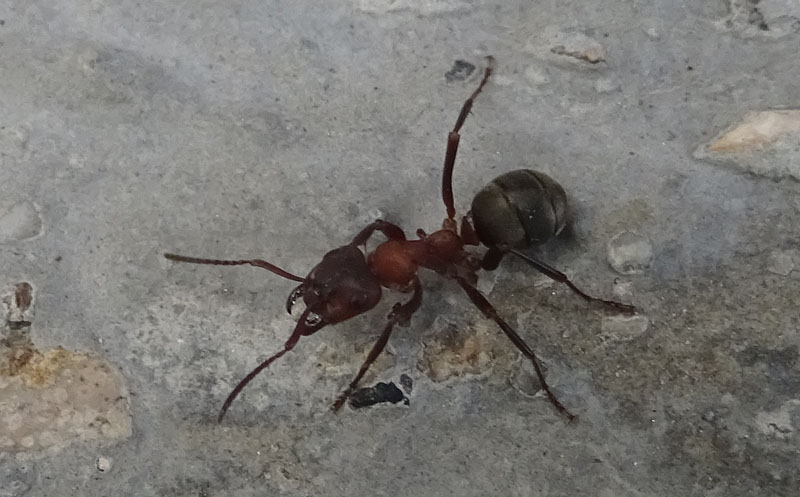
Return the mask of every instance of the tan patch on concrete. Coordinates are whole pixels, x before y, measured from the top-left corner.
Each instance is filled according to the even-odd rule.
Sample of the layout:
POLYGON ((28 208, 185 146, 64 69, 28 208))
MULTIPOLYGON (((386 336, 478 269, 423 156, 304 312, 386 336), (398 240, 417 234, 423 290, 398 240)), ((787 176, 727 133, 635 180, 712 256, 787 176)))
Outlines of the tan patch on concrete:
POLYGON ((774 143, 786 134, 800 134, 800 110, 774 110, 749 113, 740 122, 709 145, 711 151, 721 153, 744 153, 774 143))
POLYGON ((699 159, 732 164, 747 172, 774 178, 792 177, 800 181, 800 161, 798 153, 800 149, 800 108, 787 110, 767 110, 748 113, 739 121, 708 143, 702 145, 695 150, 694 156, 699 159))
POLYGON ((446 327, 424 343, 424 347, 417 368, 434 382, 442 382, 452 378, 474 375, 489 374, 497 364, 504 366, 515 361, 507 357, 513 345, 507 343, 507 339, 499 334, 491 334, 484 323, 479 323, 474 327, 461 330, 451 326, 446 327), (498 339, 506 340, 501 343, 498 339))
POLYGON ((132 432, 132 424, 128 403, 128 395, 122 376, 103 359, 82 353, 71 352, 60 347, 41 353, 29 343, 22 346, 3 347, 0 359, 0 452, 38 451, 50 448, 61 448, 75 440, 97 440, 108 443, 129 437, 132 432))

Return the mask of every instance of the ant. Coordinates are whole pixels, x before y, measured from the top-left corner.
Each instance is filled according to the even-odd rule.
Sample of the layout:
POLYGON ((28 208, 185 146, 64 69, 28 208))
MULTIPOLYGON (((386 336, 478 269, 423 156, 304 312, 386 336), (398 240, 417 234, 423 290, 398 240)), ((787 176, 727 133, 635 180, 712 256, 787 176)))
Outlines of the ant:
POLYGON ((395 326, 407 327, 413 315, 421 305, 423 294, 418 272, 421 267, 455 281, 484 316, 494 321, 523 355, 532 362, 542 388, 555 408, 570 420, 576 418, 557 398, 548 385, 538 359, 533 351, 476 287, 479 270, 495 270, 506 254, 516 255, 553 280, 565 284, 584 300, 627 314, 635 313, 635 306, 590 296, 574 285, 565 274, 519 251, 541 244, 558 235, 567 224, 567 199, 563 188, 554 180, 543 173, 527 169, 512 171, 495 178, 474 197, 470 212, 457 223, 452 190, 452 175, 460 139, 460 131, 477 97, 484 88, 494 70, 494 58, 489 55, 482 79, 477 88, 463 104, 453 129, 449 132, 442 178, 442 194, 447 216, 441 229, 429 234, 420 229, 416 231, 417 239, 407 239, 401 227, 383 220, 377 220, 366 226, 347 244, 328 252, 304 279, 263 260, 222 260, 190 257, 168 253, 165 258, 179 262, 230 266, 250 264, 300 284, 287 296, 286 309, 288 313, 301 296, 306 305, 292 333, 281 350, 261 363, 238 383, 226 399, 218 415, 218 423, 222 420, 233 401, 248 383, 264 369, 295 347, 301 337, 311 335, 330 324, 340 323, 370 310, 380 301, 383 287, 412 295, 407 301, 393 305, 386 325, 354 379, 332 405, 332 411, 337 412, 352 394, 368 369, 384 349, 395 326), (377 230, 387 238, 371 252, 366 253, 366 243, 377 230), (466 250, 465 246, 478 246, 482 244, 489 248, 482 257, 466 250))

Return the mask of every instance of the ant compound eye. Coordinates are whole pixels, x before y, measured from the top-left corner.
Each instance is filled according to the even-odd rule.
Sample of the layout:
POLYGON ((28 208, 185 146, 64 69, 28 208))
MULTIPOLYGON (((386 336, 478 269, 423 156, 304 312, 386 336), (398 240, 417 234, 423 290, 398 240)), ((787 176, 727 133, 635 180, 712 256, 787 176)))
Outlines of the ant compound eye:
POLYGON ((318 314, 311 312, 306 316, 305 323, 308 327, 309 326, 313 327, 318 325, 323 321, 322 317, 318 314))

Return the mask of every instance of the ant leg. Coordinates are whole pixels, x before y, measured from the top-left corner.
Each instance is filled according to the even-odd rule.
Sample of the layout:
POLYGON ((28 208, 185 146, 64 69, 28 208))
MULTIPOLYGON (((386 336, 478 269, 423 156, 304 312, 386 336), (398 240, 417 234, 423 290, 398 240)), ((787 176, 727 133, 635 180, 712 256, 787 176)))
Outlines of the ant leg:
POLYGON ((250 265, 263 268, 284 278, 295 281, 303 282, 304 278, 298 276, 291 273, 263 260, 258 259, 248 260, 225 260, 198 258, 179 255, 168 253, 163 254, 167 259, 178 262, 182 262, 198 264, 221 265, 225 266, 244 265, 250 265))
POLYGON ((526 261, 539 271, 555 281, 566 284, 571 290, 588 302, 600 304, 626 314, 635 314, 636 310, 635 306, 614 301, 599 298, 588 295, 572 283, 565 274, 548 265, 512 248, 510 252, 516 255, 526 261))
POLYGON ((488 271, 492 271, 496 269, 499 265, 501 261, 505 254, 505 252, 497 247, 490 247, 484 255, 481 260, 480 265, 481 269, 488 271))
POLYGON ((345 390, 336 400, 331 408, 335 413, 341 408, 353 392, 364 375, 372 364, 382 352, 388 342, 389 337, 396 323, 402 326, 407 326, 413 313, 420 307, 422 299, 422 288, 419 279, 415 277, 413 283, 413 295, 411 299, 403 304, 395 304, 388 317, 388 322, 378 340, 370 351, 366 359, 362 365, 358 373, 345 390))
POLYGON ((533 351, 523 340, 499 315, 496 310, 479 290, 460 277, 455 278, 467 294, 470 299, 486 317, 493 320, 503 331, 512 342, 532 363, 542 386, 550 401, 560 413, 566 416, 570 422, 576 418, 557 398, 548 385, 546 381, 538 359, 533 351))
POLYGON ((294 331, 284 345, 283 349, 262 362, 238 383, 228 396, 223 404, 217 419, 218 423, 221 423, 224 416, 232 403, 246 385, 258 375, 263 370, 276 360, 281 357, 287 352, 292 350, 302 336, 307 336, 323 327, 327 323, 321 322, 312 324, 306 321, 311 311, 307 308, 300 317, 294 331))
POLYGON ((364 245, 376 230, 381 231, 388 239, 395 240, 407 240, 401 227, 383 220, 376 220, 368 225, 357 234, 352 241, 351 244, 355 246, 364 245))
POLYGON ((479 238, 476 232, 469 219, 469 214, 462 217, 459 231, 461 239, 464 245, 471 245, 476 246, 480 244, 479 238))
POLYGON ((487 60, 488 64, 484 71, 484 75, 478 87, 464 103, 453 129, 448 135, 448 139, 442 179, 442 191, 443 199, 447 212, 447 219, 451 221, 455 228, 455 212, 452 187, 452 175, 460 139, 459 132, 472 108, 475 99, 486 84, 494 69, 494 58, 488 55, 487 60))

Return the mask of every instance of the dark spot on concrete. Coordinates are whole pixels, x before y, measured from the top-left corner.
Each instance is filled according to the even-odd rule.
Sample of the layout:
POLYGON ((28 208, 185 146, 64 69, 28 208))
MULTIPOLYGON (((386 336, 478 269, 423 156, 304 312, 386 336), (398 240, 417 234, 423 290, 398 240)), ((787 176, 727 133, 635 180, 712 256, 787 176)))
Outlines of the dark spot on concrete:
POLYGON ((22 312, 26 311, 30 306, 32 302, 32 286, 27 282, 22 282, 15 285, 15 295, 16 305, 22 312))
POLYGON ((785 427, 781 427, 774 423, 769 423, 769 427, 782 434, 788 434, 793 433, 791 429, 785 427))
POLYGON ((472 64, 463 60, 456 60, 450 70, 444 74, 447 82, 462 81, 468 78, 474 71, 476 67, 472 64))
MULTIPOLYGON (((763 13, 761 13, 759 9, 755 7, 750 10, 748 17, 748 23, 752 25, 757 25, 760 30, 764 31, 768 31, 769 27, 764 18, 763 13)), ((751 0, 751 3, 755 4, 758 3, 751 0)))
POLYGON ((13 293, 7 294, 3 297, 4 302, 8 304, 9 311, 6 317, 6 324, 10 330, 21 330, 30 328, 31 324, 32 313, 31 309, 33 302, 33 288, 29 282, 21 282, 14 285, 13 289, 13 293))
POLYGON ((361 388, 354 392, 350 398, 349 403, 354 409, 368 407, 380 403, 389 402, 393 404, 403 401, 407 406, 409 402, 402 392, 393 382, 387 383, 379 382, 373 387, 369 387, 361 388))
POLYGON ((792 346, 782 349, 768 349, 756 346, 752 346, 747 348, 738 354, 738 359, 741 364, 745 366, 753 366, 757 363, 772 364, 782 364, 790 367, 795 365, 800 355, 797 346, 792 346))
POLYGON ((562 44, 551 48, 551 53, 558 55, 570 57, 592 64, 597 64, 601 62, 606 62, 606 61, 603 55, 595 51, 583 50, 570 50, 562 44))
POLYGON ((307 38, 303 38, 302 40, 301 38, 301 44, 304 48, 315 51, 319 50, 319 46, 318 43, 313 40, 307 38))
POLYGON ((737 361, 744 367, 762 367, 765 372, 767 381, 773 392, 782 396, 796 396, 800 390, 800 376, 797 371, 798 358, 800 357, 797 345, 779 349, 768 349, 757 346, 748 347, 737 355, 737 361))
POLYGON ((403 389, 407 394, 412 392, 413 386, 413 382, 411 377, 404 373, 405 374, 401 374, 399 382, 403 389))

